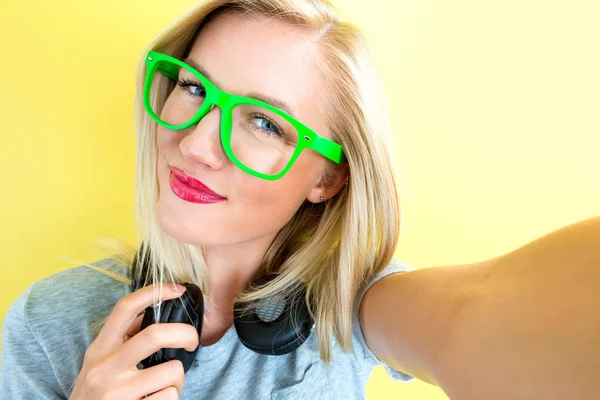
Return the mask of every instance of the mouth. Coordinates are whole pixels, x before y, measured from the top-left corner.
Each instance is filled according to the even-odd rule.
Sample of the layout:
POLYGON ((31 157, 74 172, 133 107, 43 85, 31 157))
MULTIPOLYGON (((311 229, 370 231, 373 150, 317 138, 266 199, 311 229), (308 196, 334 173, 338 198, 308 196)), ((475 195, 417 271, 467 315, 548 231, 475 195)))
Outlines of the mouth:
POLYGON ((214 191, 200 181, 185 174, 184 171, 175 167, 170 167, 171 172, 169 180, 172 190, 176 195, 185 200, 198 203, 213 203, 226 200, 227 198, 214 191))

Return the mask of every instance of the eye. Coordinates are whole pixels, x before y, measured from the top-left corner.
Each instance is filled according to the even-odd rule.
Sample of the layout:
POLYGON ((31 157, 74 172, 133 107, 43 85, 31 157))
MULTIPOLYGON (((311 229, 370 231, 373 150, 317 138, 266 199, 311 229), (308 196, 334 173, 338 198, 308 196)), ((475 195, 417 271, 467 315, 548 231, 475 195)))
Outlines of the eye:
POLYGON ((189 95, 195 97, 206 97, 206 92, 203 86, 199 83, 187 80, 179 80, 177 83, 178 86, 184 89, 184 92, 189 95))
POLYGON ((279 133, 280 129, 274 122, 269 119, 259 116, 257 116, 251 120, 255 122, 258 127, 263 130, 274 133, 279 133))

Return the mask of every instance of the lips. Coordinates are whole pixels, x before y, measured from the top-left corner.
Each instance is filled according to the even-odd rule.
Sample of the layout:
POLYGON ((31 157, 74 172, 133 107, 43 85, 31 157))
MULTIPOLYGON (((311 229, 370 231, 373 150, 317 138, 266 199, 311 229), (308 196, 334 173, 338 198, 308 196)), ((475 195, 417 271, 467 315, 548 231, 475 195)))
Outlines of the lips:
POLYGON ((173 174, 186 185, 205 193, 206 195, 220 199, 225 199, 227 198, 217 193, 201 182, 185 174, 185 172, 175 167, 170 167, 173 174))

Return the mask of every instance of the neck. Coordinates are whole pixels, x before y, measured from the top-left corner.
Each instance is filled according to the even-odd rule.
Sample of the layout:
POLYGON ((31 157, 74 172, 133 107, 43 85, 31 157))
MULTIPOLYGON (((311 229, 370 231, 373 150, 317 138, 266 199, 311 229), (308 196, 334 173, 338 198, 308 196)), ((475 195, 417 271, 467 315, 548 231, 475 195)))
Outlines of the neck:
POLYGON ((260 266, 265 254, 275 237, 276 233, 250 241, 224 246, 215 246, 205 247, 205 261, 208 271, 211 293, 208 299, 210 306, 205 308, 205 319, 208 325, 207 329, 224 330, 230 327, 233 322, 233 307, 237 296, 251 283, 253 279, 260 276, 260 266))

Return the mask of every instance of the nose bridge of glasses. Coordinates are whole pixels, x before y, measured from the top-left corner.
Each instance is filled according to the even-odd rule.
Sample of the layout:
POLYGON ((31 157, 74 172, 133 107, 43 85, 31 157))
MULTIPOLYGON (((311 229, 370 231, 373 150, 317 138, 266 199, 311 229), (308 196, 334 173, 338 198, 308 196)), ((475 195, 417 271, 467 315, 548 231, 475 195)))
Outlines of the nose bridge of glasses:
POLYGON ((224 109, 225 104, 229 101, 230 96, 226 93, 218 90, 212 95, 207 96, 206 100, 209 104, 208 109, 201 114, 200 120, 197 121, 197 125, 201 120, 203 120, 212 112, 215 107, 219 109, 220 115, 219 119, 221 120, 224 109))
POLYGON ((222 115, 225 105, 227 104, 231 96, 227 93, 219 90, 217 90, 213 96, 208 96, 206 100, 209 102, 209 108, 202 114, 202 118, 206 117, 206 115, 210 113, 215 107, 219 108, 222 115))
POLYGON ((223 109, 225 104, 228 102, 230 95, 224 91, 218 90, 214 99, 213 105, 212 103, 211 106, 211 110, 215 105, 219 107, 222 111, 223 109))

